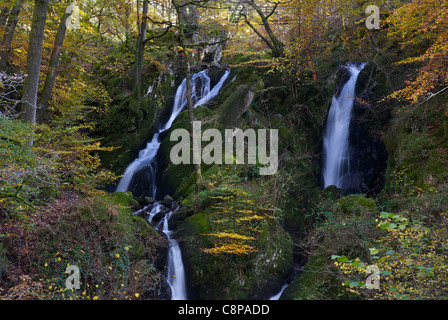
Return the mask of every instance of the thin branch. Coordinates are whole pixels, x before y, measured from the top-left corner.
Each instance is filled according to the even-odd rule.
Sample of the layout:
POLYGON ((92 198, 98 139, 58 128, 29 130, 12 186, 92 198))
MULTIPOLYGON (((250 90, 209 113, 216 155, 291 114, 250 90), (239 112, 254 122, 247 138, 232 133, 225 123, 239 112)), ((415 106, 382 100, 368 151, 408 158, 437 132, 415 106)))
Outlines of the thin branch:
POLYGON ((227 37, 219 41, 213 42, 202 42, 194 44, 187 44, 184 46, 189 47, 197 47, 210 46, 214 45, 221 44, 229 40, 230 38, 231 37, 227 37))
POLYGON ((171 22, 168 22, 169 25, 168 26, 163 32, 157 35, 152 36, 148 38, 143 41, 143 45, 146 45, 147 42, 152 40, 154 39, 161 38, 167 34, 172 27, 173 26, 171 22))
POLYGON ((259 37, 267 44, 270 49, 274 51, 275 49, 274 45, 270 43, 268 39, 263 36, 257 29, 256 27, 252 25, 252 23, 248 20, 247 16, 243 13, 240 14, 245 17, 245 22, 257 35, 259 37))
POLYGON ((272 10, 266 17, 266 19, 270 19, 268 18, 273 15, 279 4, 278 2, 277 2, 272 10))

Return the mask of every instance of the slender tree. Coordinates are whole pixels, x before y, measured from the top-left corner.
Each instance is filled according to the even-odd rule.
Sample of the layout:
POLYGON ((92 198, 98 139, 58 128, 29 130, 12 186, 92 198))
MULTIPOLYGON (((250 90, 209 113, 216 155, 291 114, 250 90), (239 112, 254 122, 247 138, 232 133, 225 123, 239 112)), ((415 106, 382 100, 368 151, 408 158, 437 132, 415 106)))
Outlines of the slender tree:
POLYGON ((62 50, 64 41, 66 34, 67 26, 66 21, 72 16, 72 12, 66 9, 62 16, 58 28, 51 55, 49 63, 49 68, 46 77, 43 89, 42 90, 41 96, 37 110, 37 122, 41 123, 44 119, 46 114, 53 89, 57 74, 57 70, 59 63, 60 57, 62 50))
POLYGON ((9 13, 3 15, 2 11, 2 21, 1 23, 5 25, 5 31, 2 38, 1 42, 0 53, 0 71, 6 71, 7 64, 11 50, 12 43, 14 35, 19 19, 19 15, 22 9, 25 0, 17 0, 9 13))
MULTIPOLYGON (((186 71, 186 94, 188 111, 191 131, 192 133, 194 130, 194 116, 192 95, 191 76, 191 68, 190 57, 186 41, 186 37, 185 30, 187 26, 185 15, 185 7, 191 4, 199 4, 201 1, 187 2, 178 2, 175 0, 171 0, 176 12, 178 20, 178 24, 180 39, 180 45, 182 48, 184 56, 184 60, 186 71)), ((200 182, 202 179, 201 165, 196 163, 194 165, 195 174, 196 178, 196 182, 200 182)), ((209 1, 205 0, 202 2, 205 3, 209 1)))
POLYGON ((42 53, 43 47, 44 34, 48 9, 50 0, 35 0, 35 4, 31 27, 27 59, 26 75, 27 75, 24 85, 23 92, 23 96, 21 105, 22 111, 21 118, 26 122, 36 123, 37 98, 39 83, 39 79, 41 68, 42 53))
POLYGON ((285 45, 281 42, 272 29, 270 24, 269 19, 276 11, 280 2, 275 2, 274 5, 269 12, 265 13, 262 7, 253 0, 242 0, 243 7, 242 5, 241 15, 244 19, 244 21, 257 35, 261 39, 262 39, 271 50, 274 57, 281 57, 284 53, 284 49, 285 45), (261 20, 264 29, 267 36, 264 36, 257 28, 253 23, 251 23, 246 12, 250 9, 255 11, 261 20))
MULTIPOLYGON (((139 23, 139 32, 136 47, 136 53, 135 72, 136 70, 135 79, 135 91, 138 102, 139 108, 141 104, 141 98, 142 74, 144 63, 144 50, 147 30, 148 0, 143 0, 143 8, 142 17, 140 20, 140 12, 138 4, 137 20, 139 23)), ((139 0, 137 2, 139 5, 139 0)))
POLYGON ((141 101, 142 91, 141 89, 142 85, 142 75, 144 64, 144 57, 145 47, 147 43, 151 40, 165 36, 169 31, 173 24, 169 21, 159 21, 152 19, 148 14, 148 0, 143 0, 142 16, 140 20, 140 1, 137 1, 137 23, 139 31, 136 45, 135 68, 135 86, 134 91, 138 104, 139 109, 141 105, 141 101), (165 27, 160 32, 149 37, 147 35, 148 21, 156 25, 164 25, 165 27))

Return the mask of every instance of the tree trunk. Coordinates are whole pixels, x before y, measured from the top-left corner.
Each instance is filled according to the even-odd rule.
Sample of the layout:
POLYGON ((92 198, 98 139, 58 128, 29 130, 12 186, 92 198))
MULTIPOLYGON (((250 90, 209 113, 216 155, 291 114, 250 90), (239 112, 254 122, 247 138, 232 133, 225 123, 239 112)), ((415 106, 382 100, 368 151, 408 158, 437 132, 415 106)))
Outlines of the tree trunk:
POLYGON ((247 3, 256 11, 260 18, 262 22, 264 28, 269 37, 270 41, 266 38, 262 36, 254 26, 250 23, 246 16, 246 22, 253 30, 269 47, 272 51, 274 57, 278 57, 283 56, 284 52, 284 45, 278 38, 273 31, 269 23, 269 18, 275 11, 277 7, 277 3, 274 7, 270 13, 266 15, 258 5, 252 0, 247 0, 247 3))
POLYGON ((139 33, 137 42, 136 46, 135 79, 135 92, 138 103, 138 107, 140 108, 141 102, 141 94, 142 78, 142 74, 144 63, 144 49, 147 30, 147 24, 148 4, 148 0, 143 0, 143 13, 139 29, 139 33))
POLYGON ((24 0, 17 0, 14 5, 10 12, 6 15, 7 21, 2 22, 7 24, 5 24, 5 30, 4 34, 2 38, 0 51, 0 71, 6 71, 7 64, 11 50, 12 41, 14 36, 15 30, 18 23, 20 13, 23 7, 24 0))
MULTIPOLYGON (((46 22, 46 18, 49 5, 49 0, 35 0, 35 5, 31 27, 27 61, 26 74, 27 76, 24 83, 22 103, 21 104, 22 111, 21 118, 26 122, 36 123, 36 108, 40 73, 41 69, 42 51, 42 47, 44 38, 44 34, 46 22)), ((30 143, 32 145, 32 139, 30 143)))
POLYGON ((66 21, 70 17, 72 13, 64 12, 61 19, 56 36, 50 59, 49 64, 49 69, 47 73, 39 104, 37 111, 37 120, 40 124, 44 120, 48 107, 57 74, 57 70, 64 41, 66 33, 67 27, 66 21))
MULTIPOLYGON (((190 125, 191 133, 193 133, 195 129, 194 126, 194 113, 192 97, 191 75, 190 64, 190 59, 185 37, 183 16, 179 7, 175 6, 179 24, 180 34, 181 46, 183 50, 185 63, 186 67, 186 93, 187 103, 190 125)), ((194 163, 194 167, 196 180, 196 184, 202 180, 201 165, 200 163, 194 163)), ((193 158, 195 157, 193 154, 193 158)))

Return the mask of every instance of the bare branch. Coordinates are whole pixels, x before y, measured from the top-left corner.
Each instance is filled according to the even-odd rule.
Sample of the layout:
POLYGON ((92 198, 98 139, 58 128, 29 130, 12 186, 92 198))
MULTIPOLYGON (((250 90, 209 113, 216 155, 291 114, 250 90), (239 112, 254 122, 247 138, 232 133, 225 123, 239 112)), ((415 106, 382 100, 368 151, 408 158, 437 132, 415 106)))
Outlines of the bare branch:
POLYGON ((11 119, 16 118, 20 115, 16 111, 16 105, 22 101, 14 97, 20 97, 19 87, 23 86, 25 76, 21 74, 15 74, 12 76, 8 75, 4 72, 0 72, 0 81, 1 85, 0 90, 0 117, 6 117, 11 119))

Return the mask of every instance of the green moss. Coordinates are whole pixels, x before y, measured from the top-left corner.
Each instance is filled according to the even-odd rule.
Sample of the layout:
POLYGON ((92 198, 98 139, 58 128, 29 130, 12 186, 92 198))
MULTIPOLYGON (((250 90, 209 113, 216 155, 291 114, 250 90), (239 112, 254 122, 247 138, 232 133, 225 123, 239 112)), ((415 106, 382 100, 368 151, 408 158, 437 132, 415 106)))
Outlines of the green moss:
POLYGON ((209 108, 205 106, 199 105, 194 110, 194 114, 195 120, 201 120, 205 118, 210 116, 212 113, 212 112, 209 108))
POLYGON ((256 245, 259 250, 256 254, 248 256, 232 256, 220 255, 216 256, 204 253, 202 249, 213 245, 205 235, 212 231, 210 217, 213 213, 206 209, 186 219, 182 226, 181 238, 188 239, 184 244, 187 261, 192 271, 191 280, 201 299, 251 299, 260 295, 268 287, 280 287, 284 277, 292 267, 292 242, 289 236, 276 225, 267 226, 256 245), (237 265, 238 267, 229 268, 229 265, 237 265))
POLYGON ((281 298, 285 300, 336 300, 354 298, 343 291, 343 287, 340 286, 340 280, 330 275, 331 265, 331 261, 329 256, 325 254, 323 248, 319 248, 309 260, 301 273, 283 293, 281 298))
POLYGON ((378 210, 376 208, 376 203, 374 199, 370 198, 366 198, 365 196, 361 195, 349 195, 339 199, 337 202, 337 205, 340 211, 345 214, 351 216, 356 216, 368 214, 378 210))
POLYGON ((209 190, 205 189, 196 193, 191 193, 183 204, 187 207, 199 211, 211 206, 220 201, 217 197, 224 197, 233 196, 235 193, 228 189, 215 189, 209 190))
POLYGON ((235 126, 235 122, 238 116, 241 115, 241 111, 243 107, 244 100, 249 89, 248 85, 244 84, 239 86, 225 101, 221 106, 218 111, 221 116, 220 120, 220 124, 222 128, 231 128, 235 126))
POLYGON ((281 127, 272 127, 274 128, 278 128, 279 147, 279 151, 280 155, 284 150, 290 149, 292 145, 293 147, 294 141, 294 137, 292 132, 284 126, 279 126, 281 127))
POLYGON ((441 124, 436 130, 434 133, 434 136, 441 139, 441 140, 448 141, 448 119, 445 119, 441 124))
POLYGON ((136 158, 139 150, 143 149, 146 143, 149 138, 150 130, 154 125, 159 113, 159 108, 151 99, 144 97, 139 109, 137 106, 135 97, 132 95, 125 98, 121 103, 112 107, 110 112, 99 130, 104 139, 101 146, 108 148, 115 148, 115 150, 109 151, 103 151, 99 153, 103 167, 110 169, 117 174, 122 174, 127 166, 136 158))
POLYGON ((261 290, 264 286, 279 287, 284 284, 283 280, 291 270, 293 265, 293 242, 289 234, 284 231, 281 227, 275 224, 264 225, 263 232, 258 241, 257 247, 262 249, 259 254, 255 257, 254 268, 253 287, 257 287, 261 290))
MULTIPOLYGON (((215 188, 193 192, 184 201, 184 205, 189 216, 184 220, 179 236, 184 240, 183 245, 185 252, 186 260, 192 275, 191 283, 201 299, 247 299, 260 298, 270 288, 277 288, 281 286, 284 278, 291 269, 293 264, 293 247, 291 239, 278 223, 265 219, 250 223, 251 227, 246 223, 240 221, 231 227, 231 221, 243 213, 234 212, 238 206, 241 210, 245 205, 245 199, 255 199, 258 188, 257 184, 252 184, 250 194, 248 189, 238 187, 232 188, 233 184, 240 183, 241 179, 237 173, 243 169, 238 166, 233 169, 214 166, 204 173, 204 179, 212 179, 215 188), (257 226, 261 229, 253 234, 258 240, 249 243, 255 248, 256 252, 241 255, 231 254, 222 254, 214 255, 205 253, 203 249, 213 248, 215 244, 215 238, 206 234, 223 231, 241 233, 246 234, 250 228, 257 226), (225 226, 215 222, 218 218, 231 219, 224 222, 225 226), (224 208, 222 212, 216 206, 224 208)), ((257 204, 257 209, 252 206, 245 209, 253 209, 262 214, 257 204)))

